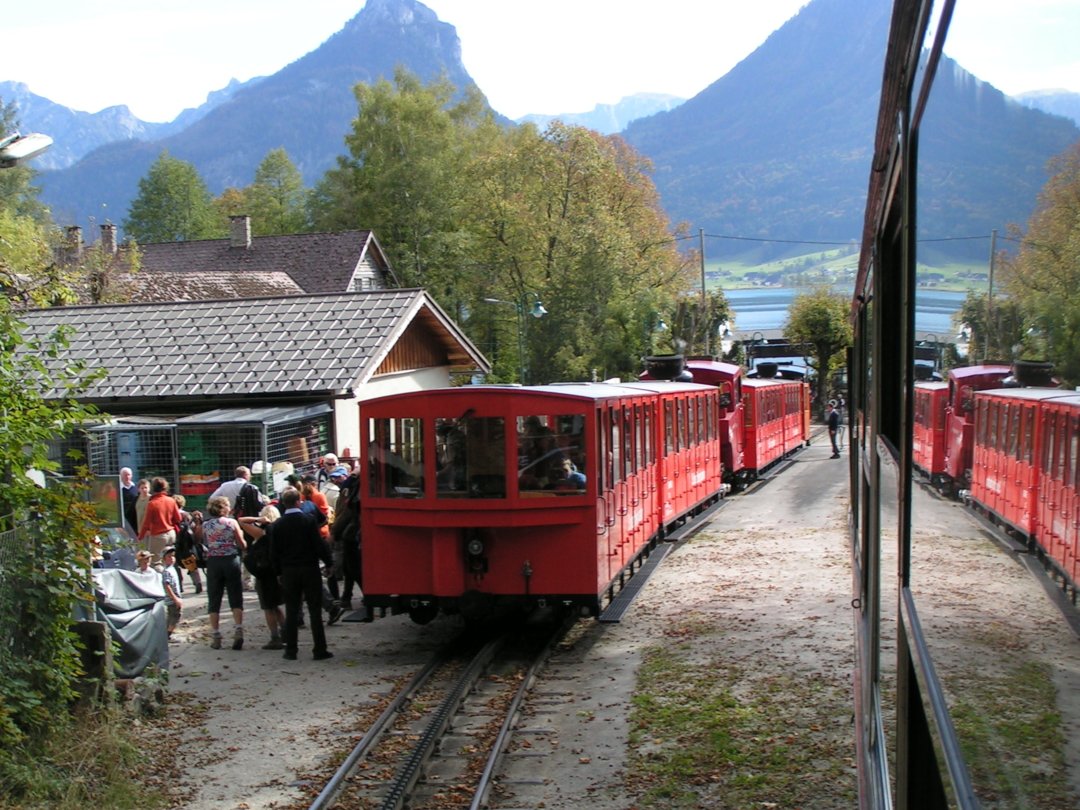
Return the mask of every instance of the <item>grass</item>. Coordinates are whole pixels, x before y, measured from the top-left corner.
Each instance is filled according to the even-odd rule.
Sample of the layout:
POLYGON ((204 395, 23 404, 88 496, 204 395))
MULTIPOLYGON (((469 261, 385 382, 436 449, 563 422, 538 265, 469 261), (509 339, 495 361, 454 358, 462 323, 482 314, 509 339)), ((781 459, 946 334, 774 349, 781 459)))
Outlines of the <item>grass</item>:
MULTIPOLYGON (((645 653, 632 706, 630 780, 638 808, 784 807, 847 808, 857 804, 854 768, 849 683, 828 681, 814 673, 791 672, 784 666, 739 666, 715 657, 708 650, 724 651, 723 643, 699 645, 709 634, 707 626, 690 624, 668 632, 680 641, 655 647, 645 653)), ((763 649, 762 663, 771 655, 763 649)))
POLYGON ((134 731, 131 716, 110 708, 98 708, 93 711, 79 712, 69 717, 58 717, 47 731, 15 748, 0 752, 0 807, 11 810, 84 810, 88 807, 105 807, 111 810, 152 810, 165 804, 162 794, 139 782, 140 768, 150 760, 144 752, 147 740, 134 731))
POLYGON ((1060 715, 1056 707, 1056 689, 1048 666, 1039 662, 1021 661, 998 676, 988 678, 985 673, 971 672, 962 679, 950 679, 950 691, 959 697, 950 709, 976 791, 986 808, 1072 808, 1074 799, 1059 776, 1066 771, 1063 754, 1065 742, 1060 715))

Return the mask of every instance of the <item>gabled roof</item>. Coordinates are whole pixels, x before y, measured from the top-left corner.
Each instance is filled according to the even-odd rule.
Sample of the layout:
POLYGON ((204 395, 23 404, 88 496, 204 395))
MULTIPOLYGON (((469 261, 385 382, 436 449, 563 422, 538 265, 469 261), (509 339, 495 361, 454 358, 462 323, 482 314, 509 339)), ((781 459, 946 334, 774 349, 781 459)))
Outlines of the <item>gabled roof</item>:
POLYGON ((107 368, 107 375, 80 398, 90 402, 223 398, 284 395, 341 396, 370 379, 406 331, 415 332, 451 367, 489 370, 488 362, 423 289, 398 290, 210 301, 160 302, 142 304, 60 307, 20 312, 27 337, 43 339, 63 324, 76 328, 68 350, 48 361, 52 366, 83 359, 92 368, 107 368))
POLYGON ((245 271, 241 272, 187 271, 176 273, 154 272, 143 269, 136 273, 125 274, 114 281, 119 296, 129 303, 230 299, 247 299, 274 296, 303 294, 304 290, 285 272, 245 271))
POLYGON ((142 270, 148 273, 176 275, 178 284, 183 284, 185 274, 196 272, 231 274, 254 272, 287 274, 298 287, 309 293, 346 291, 356 269, 365 260, 372 262, 392 283, 396 283, 388 262, 371 230, 354 230, 332 233, 294 234, 252 237, 248 246, 234 246, 231 238, 140 244, 142 270))

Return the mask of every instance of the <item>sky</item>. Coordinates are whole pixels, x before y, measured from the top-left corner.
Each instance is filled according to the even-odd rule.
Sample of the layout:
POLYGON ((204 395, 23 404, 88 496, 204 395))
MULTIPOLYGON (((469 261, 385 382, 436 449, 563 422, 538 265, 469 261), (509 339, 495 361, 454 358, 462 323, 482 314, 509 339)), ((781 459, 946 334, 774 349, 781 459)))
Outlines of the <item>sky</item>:
MULTIPOLYGON (((168 121, 231 81, 272 74, 320 45, 360 11, 364 0, 109 0, 42 0, 6 4, 0 50, 0 81, 18 81, 52 101, 87 113, 124 103, 143 121, 168 121)), ((427 0, 425 4, 458 30, 465 67, 497 111, 514 119, 528 113, 581 113, 639 92, 665 93, 689 99, 746 57, 805 4, 806 0, 549 0, 427 0)), ((1055 87, 1080 93, 1080 1, 1063 0, 958 0, 945 52, 978 77, 1011 94, 1055 87)))

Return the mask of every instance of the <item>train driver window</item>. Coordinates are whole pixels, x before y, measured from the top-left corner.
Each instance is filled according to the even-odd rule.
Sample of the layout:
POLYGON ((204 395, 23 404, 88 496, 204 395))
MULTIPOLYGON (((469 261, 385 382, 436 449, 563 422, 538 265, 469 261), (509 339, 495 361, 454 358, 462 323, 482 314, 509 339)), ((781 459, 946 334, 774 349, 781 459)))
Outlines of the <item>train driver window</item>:
POLYGON ((457 417, 440 417, 435 420, 436 448, 436 490, 439 498, 506 498, 505 449, 505 420, 501 417, 457 417))
POLYGON ((565 414, 561 415, 533 415, 517 418, 518 460, 518 491, 529 496, 562 494, 585 490, 586 453, 584 442, 584 420, 580 415, 565 414))
POLYGON ((424 495, 423 455, 423 419, 408 418, 381 418, 369 420, 369 442, 368 455, 371 473, 370 488, 371 495, 377 497, 399 497, 418 498, 424 495))

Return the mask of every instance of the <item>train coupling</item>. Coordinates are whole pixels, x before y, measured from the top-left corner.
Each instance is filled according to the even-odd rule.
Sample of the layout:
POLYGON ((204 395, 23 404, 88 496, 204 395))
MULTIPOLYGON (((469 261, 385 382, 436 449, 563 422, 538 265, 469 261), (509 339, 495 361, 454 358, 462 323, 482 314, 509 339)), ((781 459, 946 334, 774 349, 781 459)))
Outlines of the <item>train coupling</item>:
POLYGON ((729 483, 723 483, 720 488, 720 497, 726 497, 732 490, 732 485, 729 483))
POLYGON ((957 496, 960 501, 966 505, 970 505, 971 501, 971 489, 962 489, 958 491, 957 496))

